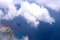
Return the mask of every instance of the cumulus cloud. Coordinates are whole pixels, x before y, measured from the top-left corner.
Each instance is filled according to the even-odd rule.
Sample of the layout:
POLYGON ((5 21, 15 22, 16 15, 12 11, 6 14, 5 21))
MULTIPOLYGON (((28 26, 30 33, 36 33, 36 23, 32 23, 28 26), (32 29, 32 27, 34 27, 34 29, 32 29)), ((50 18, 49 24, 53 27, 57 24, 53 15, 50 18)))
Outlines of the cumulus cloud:
POLYGON ((35 3, 30 4, 29 2, 25 1, 21 2, 20 6, 21 4, 21 8, 17 11, 15 6, 14 5, 13 1, 8 0, 10 1, 5 0, 7 1, 3 1, 1 2, 0 0, 1 5, 0 3, 0 10, 1 14, 0 12, 1 19, 4 19, 9 20, 14 18, 18 16, 21 16, 25 18, 28 23, 34 26, 36 26, 40 23, 38 22, 41 21, 46 22, 51 24, 56 21, 54 19, 54 18, 50 16, 50 15, 47 9, 42 6, 41 7, 35 3), (5 11, 2 10, 3 8, 4 10, 5 11), (6 10, 6 15, 5 13, 6 10), (7 10, 8 8, 8 12, 7 10), (3 5, 2 6, 2 4, 3 4, 3 5), (5 15, 4 16, 4 14, 5 14, 5 15))
MULTIPOLYGON (((38 22, 41 21, 46 22, 52 24, 52 22, 56 22, 55 21, 50 15, 47 9, 42 6, 41 7, 35 3, 30 4, 30 3, 26 1, 27 2, 23 2, 21 6, 21 9, 18 11, 22 12, 21 11, 22 8, 23 12, 21 16, 22 16, 26 19, 28 23, 32 23, 30 24, 36 26, 40 23, 38 22)), ((20 14, 19 12, 18 14, 20 14)))
POLYGON ((60 5, 59 7, 60 3, 60 0, 37 0, 34 2, 38 2, 36 3, 47 6, 56 11, 59 11, 60 9, 60 5))

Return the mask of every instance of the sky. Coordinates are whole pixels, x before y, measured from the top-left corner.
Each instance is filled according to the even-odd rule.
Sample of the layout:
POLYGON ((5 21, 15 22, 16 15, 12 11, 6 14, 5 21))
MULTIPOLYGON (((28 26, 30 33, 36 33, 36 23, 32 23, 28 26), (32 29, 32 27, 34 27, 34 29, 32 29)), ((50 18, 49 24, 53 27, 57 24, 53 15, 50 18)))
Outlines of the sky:
MULTIPOLYGON (((0 20, 1 22, 0 22, 2 24, 11 26, 11 28, 14 28, 14 31, 16 29, 17 32, 19 30, 19 26, 16 25, 16 23, 19 23, 20 21, 22 23, 21 25, 26 26, 26 27, 23 28, 23 27, 22 28, 24 29, 25 28, 26 30, 25 30, 27 32, 26 30, 28 30, 27 27, 29 27, 29 31, 31 27, 33 31, 35 29, 39 31, 36 35, 37 37, 37 34, 41 35, 39 33, 40 33, 40 26, 41 28, 47 28, 47 29, 43 29, 44 30, 46 31, 48 29, 49 30, 49 28, 51 28, 52 25, 52 28, 55 28, 53 32, 55 31, 55 29, 56 29, 56 32, 59 33, 57 31, 59 31, 59 30, 57 30, 60 27, 56 28, 57 26, 60 26, 59 24, 60 24, 59 20, 60 20, 59 18, 60 17, 60 12, 59 12, 60 11, 60 6, 59 5, 60 5, 60 0, 0 0, 0 20), (13 27, 12 26, 15 26, 15 28, 13 27), (46 27, 43 26, 46 26, 46 27), (18 29, 17 28, 18 28, 18 29)), ((27 36, 25 40, 30 40, 30 39, 28 39, 29 36, 27 36)), ((31 40, 34 40, 34 39, 33 39, 35 37, 33 36, 33 38, 31 40)), ((35 39, 35 40, 40 40, 40 39, 35 39)), ((54 38, 50 40, 54 40, 54 38)), ((41 39, 41 40, 44 40, 44 39, 41 39)), ((29 32, 28 34, 30 34, 29 32)), ((19 33, 20 31, 18 32, 19 33)), ((40 36, 38 37, 39 38, 40 36)), ((22 30, 22 29, 21 30, 22 30)), ((42 29, 41 29, 42 30, 42 29)), ((22 32, 22 31, 21 32, 22 32)), ((35 31, 34 31, 35 32, 35 31)), ((45 32, 44 32, 45 33, 45 32)), ((22 34, 22 33, 21 33, 22 34)), ((33 35, 33 34, 32 34, 33 35)), ((34 34, 35 35, 35 34, 34 34)), ((43 34, 42 34, 43 35, 43 34)), ((60 37, 60 36, 59 37, 60 37)), ((24 37, 23 37, 24 38, 24 37)), ((23 39, 24 40, 24 39, 23 39)))

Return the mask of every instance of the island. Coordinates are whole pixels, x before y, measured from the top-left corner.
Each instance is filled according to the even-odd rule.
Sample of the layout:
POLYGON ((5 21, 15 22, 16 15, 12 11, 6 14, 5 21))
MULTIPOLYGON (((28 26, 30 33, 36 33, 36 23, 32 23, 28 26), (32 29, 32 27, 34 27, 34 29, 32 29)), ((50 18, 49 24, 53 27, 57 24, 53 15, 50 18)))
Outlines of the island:
POLYGON ((12 29, 8 26, 9 27, 1 26, 0 27, 0 40, 14 40, 14 35, 12 29))

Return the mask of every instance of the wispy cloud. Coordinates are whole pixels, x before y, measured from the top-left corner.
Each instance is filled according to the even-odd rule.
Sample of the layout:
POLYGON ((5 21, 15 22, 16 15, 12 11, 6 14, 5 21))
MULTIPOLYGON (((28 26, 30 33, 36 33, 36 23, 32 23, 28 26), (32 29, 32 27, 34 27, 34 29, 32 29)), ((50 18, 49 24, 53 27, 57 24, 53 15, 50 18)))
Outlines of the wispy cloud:
POLYGON ((36 3, 41 4, 49 7, 56 11, 59 11, 60 9, 60 5, 59 7, 60 3, 60 0, 37 0, 34 2, 38 2, 36 3))
POLYGON ((21 39, 25 40, 29 40, 28 36, 23 36, 23 38, 21 39))

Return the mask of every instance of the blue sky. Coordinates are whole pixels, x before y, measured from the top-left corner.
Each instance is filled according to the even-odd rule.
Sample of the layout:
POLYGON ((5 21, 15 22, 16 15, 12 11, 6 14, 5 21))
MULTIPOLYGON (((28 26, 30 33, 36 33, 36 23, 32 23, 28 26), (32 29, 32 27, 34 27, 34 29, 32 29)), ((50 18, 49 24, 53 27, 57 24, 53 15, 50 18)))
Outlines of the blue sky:
POLYGON ((24 40, 60 40, 60 21, 59 16, 60 18, 60 11, 59 13, 60 9, 60 5, 59 7, 60 3, 60 0, 3 0, 5 1, 1 0, 0 1, 0 16, 1 24, 5 25, 6 26, 10 26, 12 30, 13 30, 15 35, 20 38, 21 36, 23 39, 24 40), (18 23, 21 23, 21 25, 16 24, 18 23), (23 37, 24 35, 25 37, 26 38, 23 37))

